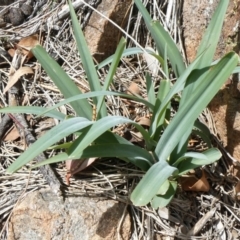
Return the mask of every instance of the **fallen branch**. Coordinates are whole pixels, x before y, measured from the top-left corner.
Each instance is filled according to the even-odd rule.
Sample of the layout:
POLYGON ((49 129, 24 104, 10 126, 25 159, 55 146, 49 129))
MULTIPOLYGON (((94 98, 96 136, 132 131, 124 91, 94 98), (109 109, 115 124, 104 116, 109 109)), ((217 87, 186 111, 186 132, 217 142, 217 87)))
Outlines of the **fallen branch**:
POLYGON ((0 123, 0 144, 1 142, 1 141, 4 135, 11 125, 12 124, 11 117, 10 119, 9 115, 5 114, 0 123))
MULTIPOLYGON (((28 124, 23 114, 11 114, 14 116, 15 120, 13 119, 19 132, 19 134, 24 136, 27 145, 29 146, 35 142, 36 140, 31 131, 29 128, 28 124)), ((61 188, 61 184, 60 182, 56 176, 50 165, 46 165, 39 168, 44 178, 47 182, 51 188, 53 192, 59 196, 62 195, 61 188)), ((9 102, 9 106, 18 106, 19 104, 18 100, 19 96, 20 82, 18 81, 14 86, 10 88, 8 92, 9 102)), ((16 51, 14 57, 13 56, 12 66, 10 70, 10 77, 21 65, 21 64, 23 57, 18 51, 16 51)), ((42 154, 38 155, 34 160, 38 162, 42 161, 46 159, 46 157, 43 152, 42 154)))

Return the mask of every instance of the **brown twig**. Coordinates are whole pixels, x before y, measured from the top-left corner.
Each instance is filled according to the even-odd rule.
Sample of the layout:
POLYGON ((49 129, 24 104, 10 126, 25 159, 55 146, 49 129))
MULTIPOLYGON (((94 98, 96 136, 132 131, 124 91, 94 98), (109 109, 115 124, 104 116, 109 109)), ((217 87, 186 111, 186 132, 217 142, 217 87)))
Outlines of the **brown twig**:
MULTIPOLYGON (((24 115, 20 114, 11 114, 12 117, 9 116, 15 123, 18 130, 20 134, 22 133, 25 139, 27 145, 29 146, 35 142, 36 140, 28 126, 28 124, 26 120, 25 119, 24 115)), ((44 178, 47 182, 51 188, 54 193, 58 195, 62 195, 61 190, 61 184, 54 172, 50 166, 51 165, 40 166, 40 171, 43 175, 44 178)), ((9 105, 11 106, 15 106, 20 105, 18 101, 19 97, 20 82, 17 82, 14 86, 10 88, 8 93, 9 101, 9 105)), ((15 71, 21 66, 21 62, 23 57, 17 50, 13 58, 12 65, 9 75, 14 74, 14 70, 15 71)), ((38 162, 42 161, 46 159, 46 157, 43 153, 39 155, 34 159, 38 162)))
POLYGON ((4 135, 11 125, 12 123, 10 116, 7 114, 5 114, 0 123, 0 144, 1 142, 1 141, 4 135))
MULTIPOLYGON (((62 195, 61 192, 61 184, 59 180, 57 178, 54 172, 50 166, 51 165, 45 165, 40 167, 40 171, 43 175, 44 178, 50 186, 53 192, 58 195, 62 195)), ((14 114, 14 116, 18 123, 17 122, 16 126, 19 132, 22 132, 25 138, 27 145, 29 146, 35 142, 36 140, 28 126, 28 125, 23 115, 21 114, 14 114)), ((38 162, 40 162, 46 159, 46 157, 43 152, 34 159, 35 160, 38 162)))

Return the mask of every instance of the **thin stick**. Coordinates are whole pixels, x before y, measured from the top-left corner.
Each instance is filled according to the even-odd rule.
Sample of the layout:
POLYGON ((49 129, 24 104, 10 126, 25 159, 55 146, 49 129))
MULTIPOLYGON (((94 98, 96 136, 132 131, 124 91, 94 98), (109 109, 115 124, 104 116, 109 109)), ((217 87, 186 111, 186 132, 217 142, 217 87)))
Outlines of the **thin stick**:
MULTIPOLYGON (((13 119, 20 134, 24 133, 25 140, 28 146, 29 146, 35 142, 36 140, 28 126, 28 124, 24 117, 24 115, 20 114, 10 114, 9 117, 13 119)), ((51 165, 40 166, 40 171, 47 182, 50 186, 53 192, 59 196, 63 195, 62 194, 61 189, 61 184, 54 172, 50 166, 51 165)), ((20 83, 18 81, 14 86, 10 88, 8 93, 9 99, 9 105, 11 106, 15 106, 19 105, 18 103, 20 83)), ((22 59, 22 55, 17 50, 13 58, 11 70, 10 68, 10 75, 15 73, 14 72, 21 66, 22 59)), ((46 159, 46 157, 43 153, 39 155, 34 159, 38 162, 42 161, 46 159)))

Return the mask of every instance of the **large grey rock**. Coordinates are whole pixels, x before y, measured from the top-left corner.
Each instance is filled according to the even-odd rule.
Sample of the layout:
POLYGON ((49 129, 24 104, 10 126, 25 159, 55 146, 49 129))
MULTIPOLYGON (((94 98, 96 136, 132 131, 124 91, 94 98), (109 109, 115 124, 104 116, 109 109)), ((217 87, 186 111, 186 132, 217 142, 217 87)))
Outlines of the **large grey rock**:
MULTIPOLYGON (((48 190, 43 190, 30 193, 14 210, 9 223, 8 240, 49 240, 59 240, 63 239, 74 240, 90 240, 113 239, 117 239, 117 230, 120 220, 124 213, 125 205, 112 200, 107 200, 101 201, 98 199, 83 197, 68 197, 64 202, 48 190)), ((122 239, 130 239, 131 226, 129 214, 127 214, 120 228, 120 232, 122 239)))

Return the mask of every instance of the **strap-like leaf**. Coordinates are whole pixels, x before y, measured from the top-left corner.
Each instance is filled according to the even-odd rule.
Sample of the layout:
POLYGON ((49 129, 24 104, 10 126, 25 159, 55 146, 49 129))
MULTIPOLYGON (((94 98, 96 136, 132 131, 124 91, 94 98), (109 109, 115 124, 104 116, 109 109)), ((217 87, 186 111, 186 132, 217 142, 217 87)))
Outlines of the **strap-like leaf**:
POLYGON ((154 197, 158 192, 161 186, 169 177, 178 173, 177 169, 168 165, 167 161, 162 160, 152 166, 144 176, 134 190, 131 195, 131 200, 135 206, 143 206, 149 203, 154 197))
MULTIPOLYGON (((238 62, 238 56, 234 53, 229 53, 217 64, 208 70, 206 74, 204 74, 204 79, 201 79, 200 83, 197 89, 195 89, 193 93, 186 103, 177 113, 162 135, 160 140, 157 145, 155 152, 159 159, 167 159, 172 151, 188 128, 192 125, 199 115, 207 105, 220 88, 230 75, 233 70, 236 66, 238 62)), ((197 71, 194 76, 194 72, 192 77, 197 79, 200 77, 197 71)))
POLYGON ((67 136, 71 134, 92 124, 92 122, 85 118, 79 117, 74 117, 76 118, 71 118, 62 122, 61 123, 50 130, 44 135, 35 142, 18 158, 8 167, 7 171, 8 173, 12 173, 16 171, 24 165, 28 163, 45 150, 52 145, 67 136))
MULTIPOLYGON (((67 74, 58 64, 52 57, 50 57, 46 50, 39 45, 38 45, 31 49, 31 50, 36 58, 37 58, 41 65, 60 91, 63 94, 64 98, 69 98, 69 97, 81 94, 81 92, 77 86, 76 86, 72 80, 67 74)), ((90 105, 86 99, 83 100, 74 102, 71 105, 74 109, 79 117, 80 116, 90 119, 88 120, 92 119, 92 109, 90 105)))

